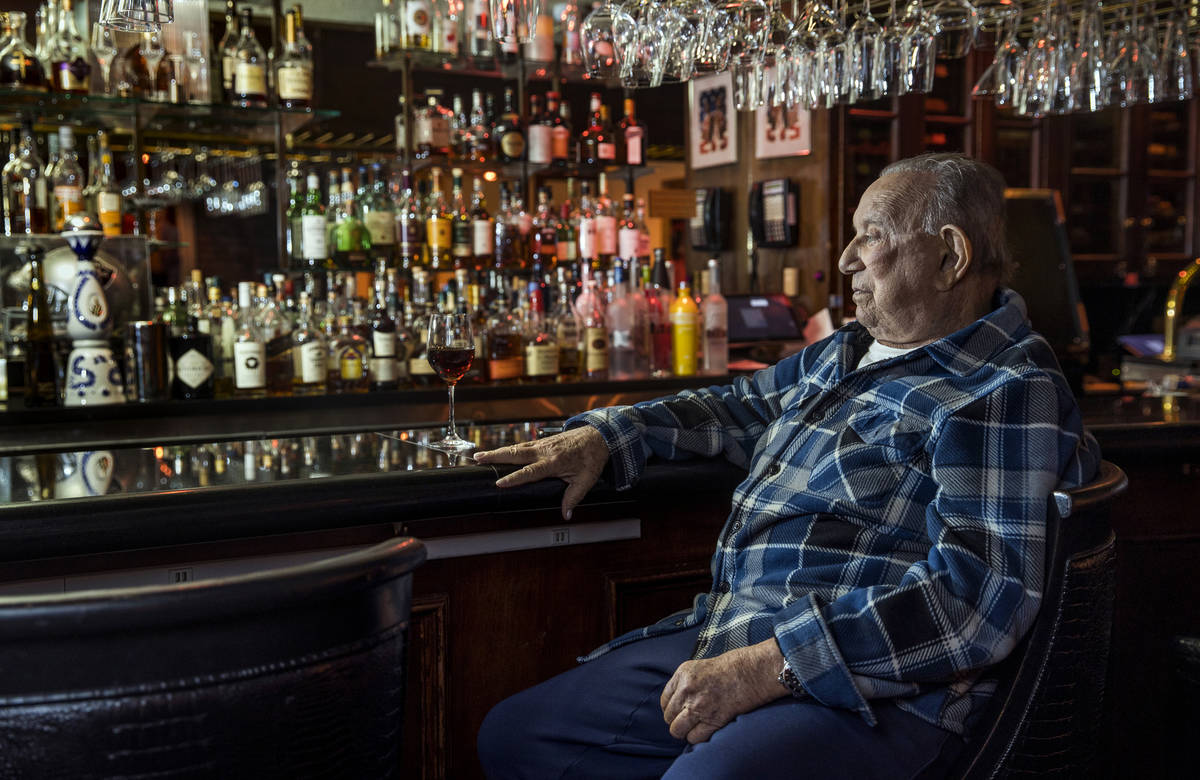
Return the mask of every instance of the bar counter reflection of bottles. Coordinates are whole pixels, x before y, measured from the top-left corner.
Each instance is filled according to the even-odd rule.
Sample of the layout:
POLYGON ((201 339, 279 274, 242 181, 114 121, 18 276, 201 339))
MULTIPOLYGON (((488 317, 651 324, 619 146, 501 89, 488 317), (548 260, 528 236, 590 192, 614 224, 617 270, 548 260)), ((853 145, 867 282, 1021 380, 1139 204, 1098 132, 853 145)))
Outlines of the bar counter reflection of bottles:
MULTIPOLYGON (((437 428, 164 446, 0 457, 0 504, 117 494, 134 494, 314 479, 338 476, 380 474, 452 467, 461 462, 427 446, 443 432, 437 428)), ((489 449, 536 439, 555 423, 524 423, 502 425, 464 426, 461 433, 479 449, 489 449)))

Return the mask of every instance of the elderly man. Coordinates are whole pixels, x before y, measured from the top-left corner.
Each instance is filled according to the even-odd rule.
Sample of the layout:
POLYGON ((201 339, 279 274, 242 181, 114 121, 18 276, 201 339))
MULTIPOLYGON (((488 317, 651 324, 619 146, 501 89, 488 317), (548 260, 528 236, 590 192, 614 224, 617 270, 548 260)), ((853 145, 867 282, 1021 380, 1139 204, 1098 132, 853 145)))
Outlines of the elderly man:
POLYGON ((503 487, 554 476, 568 482, 562 508, 566 517, 607 467, 618 489, 635 483, 649 458, 723 457, 748 470, 716 546, 711 592, 699 595, 691 609, 617 639, 587 656, 584 664, 501 703, 490 713, 479 734, 479 754, 490 777, 901 778, 935 775, 957 756, 995 685, 989 669, 1008 655, 1032 623, 1041 601, 1047 498, 1056 487, 1077 485, 1093 477, 1100 457, 1047 343, 1030 329, 1022 298, 1002 286, 1008 274, 1002 177, 987 165, 956 155, 927 155, 895 163, 867 189, 854 215, 855 236, 838 263, 852 286, 858 321, 768 369, 725 386, 579 415, 562 435, 477 455, 479 462, 528 464, 497 483, 503 487))

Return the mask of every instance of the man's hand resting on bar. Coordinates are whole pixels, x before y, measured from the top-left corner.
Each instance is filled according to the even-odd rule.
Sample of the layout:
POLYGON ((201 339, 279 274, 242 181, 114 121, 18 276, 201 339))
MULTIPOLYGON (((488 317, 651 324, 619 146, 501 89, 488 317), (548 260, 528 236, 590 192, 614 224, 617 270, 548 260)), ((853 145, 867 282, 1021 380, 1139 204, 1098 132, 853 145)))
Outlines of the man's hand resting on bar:
POLYGON ((562 500, 562 514, 565 519, 570 519, 574 508, 598 480, 611 454, 602 436, 595 428, 584 426, 541 439, 498 449, 476 453, 473 459, 482 464, 527 464, 523 468, 497 480, 497 487, 506 488, 538 481, 548 478, 560 478, 568 484, 562 500))

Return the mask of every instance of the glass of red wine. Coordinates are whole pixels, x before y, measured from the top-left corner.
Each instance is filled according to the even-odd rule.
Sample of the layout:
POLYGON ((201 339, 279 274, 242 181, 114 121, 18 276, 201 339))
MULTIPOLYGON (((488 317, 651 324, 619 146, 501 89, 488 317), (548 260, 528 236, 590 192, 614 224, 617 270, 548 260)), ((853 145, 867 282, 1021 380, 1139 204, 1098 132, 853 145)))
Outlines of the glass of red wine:
POLYGON ((429 320, 427 345, 429 363, 440 378, 447 383, 449 391, 449 427, 446 437, 428 446, 449 453, 463 452, 474 448, 474 444, 459 437, 456 430, 454 409, 455 385, 470 369, 475 353, 475 347, 470 316, 466 314, 432 314, 429 320))

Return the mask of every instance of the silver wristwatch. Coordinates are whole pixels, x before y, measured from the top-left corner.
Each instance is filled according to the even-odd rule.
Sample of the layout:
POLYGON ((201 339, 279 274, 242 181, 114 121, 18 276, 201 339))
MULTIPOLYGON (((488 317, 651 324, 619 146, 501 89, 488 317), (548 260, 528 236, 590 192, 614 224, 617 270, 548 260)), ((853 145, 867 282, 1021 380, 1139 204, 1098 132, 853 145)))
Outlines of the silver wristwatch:
POLYGON ((798 698, 804 698, 808 695, 806 691, 795 673, 786 660, 778 676, 778 682, 789 690, 792 696, 798 698))

